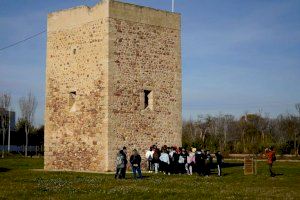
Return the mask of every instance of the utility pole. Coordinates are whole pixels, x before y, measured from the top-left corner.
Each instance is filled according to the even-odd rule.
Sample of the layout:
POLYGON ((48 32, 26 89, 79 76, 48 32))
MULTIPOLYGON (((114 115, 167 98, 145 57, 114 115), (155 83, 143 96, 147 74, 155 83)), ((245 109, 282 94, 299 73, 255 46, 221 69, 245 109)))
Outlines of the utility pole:
POLYGON ((11 127, 11 118, 10 114, 11 114, 9 107, 8 110, 8 152, 10 152, 10 135, 11 129, 10 131, 11 127))

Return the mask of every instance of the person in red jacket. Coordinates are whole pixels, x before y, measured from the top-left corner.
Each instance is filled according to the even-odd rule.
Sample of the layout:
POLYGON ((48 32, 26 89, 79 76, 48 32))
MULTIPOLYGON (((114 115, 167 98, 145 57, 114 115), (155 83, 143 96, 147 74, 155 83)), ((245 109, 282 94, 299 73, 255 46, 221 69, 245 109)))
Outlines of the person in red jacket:
POLYGON ((276 161, 276 158, 274 149, 271 145, 271 147, 265 150, 265 151, 267 158, 267 162, 269 166, 269 168, 270 176, 273 177, 276 175, 273 171, 272 166, 273 168, 273 162, 276 161))

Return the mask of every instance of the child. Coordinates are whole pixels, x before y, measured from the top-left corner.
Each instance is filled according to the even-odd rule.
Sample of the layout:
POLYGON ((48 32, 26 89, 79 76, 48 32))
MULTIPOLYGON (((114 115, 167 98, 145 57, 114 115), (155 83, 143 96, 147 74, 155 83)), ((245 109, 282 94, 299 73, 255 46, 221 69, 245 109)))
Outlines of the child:
POLYGON ((187 162, 187 171, 188 175, 192 175, 193 171, 193 168, 195 164, 195 153, 190 151, 188 151, 187 162))

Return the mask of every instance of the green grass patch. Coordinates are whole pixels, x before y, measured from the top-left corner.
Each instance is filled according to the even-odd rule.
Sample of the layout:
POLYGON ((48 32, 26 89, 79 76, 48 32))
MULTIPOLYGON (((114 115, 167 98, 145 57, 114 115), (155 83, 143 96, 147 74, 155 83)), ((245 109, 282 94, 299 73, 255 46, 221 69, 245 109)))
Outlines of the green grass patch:
POLYGON ((258 162, 258 175, 243 176, 243 167, 240 165, 234 165, 223 169, 224 177, 217 177, 215 173, 208 177, 200 177, 196 174, 192 176, 182 175, 144 174, 146 177, 142 180, 135 180, 131 179, 131 174, 127 174, 127 180, 115 180, 113 175, 109 174, 82 173, 64 172, 54 172, 34 171, 30 169, 43 169, 43 158, 7 158, 0 160, 0 199, 104 199, 206 199, 299 199, 300 195, 300 163, 284 162, 276 162, 274 166, 275 172, 283 175, 273 177, 269 177, 267 165, 263 162, 258 162))

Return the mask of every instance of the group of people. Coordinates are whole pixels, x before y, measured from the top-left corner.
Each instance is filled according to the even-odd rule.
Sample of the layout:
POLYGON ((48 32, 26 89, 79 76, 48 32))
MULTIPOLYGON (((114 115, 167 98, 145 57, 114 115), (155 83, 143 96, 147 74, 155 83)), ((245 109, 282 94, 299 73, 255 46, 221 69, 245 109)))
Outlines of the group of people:
MULTIPOLYGON (((157 173, 160 171, 167 175, 174 174, 185 174, 192 175, 194 171, 200 175, 209 176, 213 165, 213 159, 211 154, 209 150, 205 150, 201 149, 191 148, 187 150, 183 148, 171 147, 163 146, 160 150, 156 145, 152 145, 146 153, 146 158, 148 162, 148 168, 149 172, 153 172, 157 173)), ((217 163, 218 169, 218 176, 221 176, 221 169, 223 161, 223 157, 219 150, 215 155, 217 163)))
MULTIPOLYGON (((158 173, 159 171, 169 175, 172 174, 185 174, 192 175, 194 171, 200 175, 209 176, 213 165, 213 159, 211 154, 209 150, 198 149, 194 148, 187 150, 183 148, 171 147, 167 147, 165 144, 160 150, 156 145, 152 145, 146 152, 146 158, 148 165, 148 171, 158 173)), ((115 178, 121 179, 125 178, 128 161, 127 158, 127 151, 126 147, 122 147, 124 148, 118 152, 116 160, 116 171, 115 178)), ((141 167, 141 162, 142 160, 136 149, 134 149, 129 161, 133 174, 134 178, 142 178, 141 167)), ((219 150, 215 155, 218 171, 218 176, 222 176, 222 169, 223 157, 219 150)))

